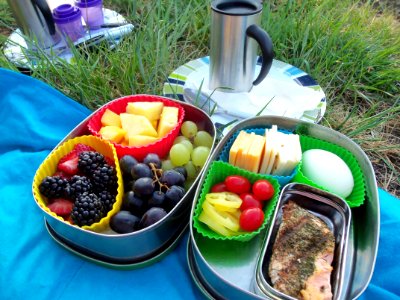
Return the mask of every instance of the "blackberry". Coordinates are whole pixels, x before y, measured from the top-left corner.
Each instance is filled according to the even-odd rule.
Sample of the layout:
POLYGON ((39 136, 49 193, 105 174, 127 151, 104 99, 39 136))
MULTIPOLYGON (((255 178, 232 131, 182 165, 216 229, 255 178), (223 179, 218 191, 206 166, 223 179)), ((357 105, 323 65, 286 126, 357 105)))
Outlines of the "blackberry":
POLYGON ((101 154, 95 151, 85 151, 79 154, 78 166, 78 169, 82 171, 85 174, 89 176, 98 168, 106 163, 105 157, 101 154))
POLYGON ((70 180, 69 183, 69 187, 68 194, 72 199, 76 199, 76 197, 85 192, 89 192, 88 193, 92 192, 92 184, 90 180, 90 179, 85 176, 74 175, 70 180))
POLYGON ((103 204, 103 206, 105 210, 105 216, 111 209, 112 211, 113 204, 114 204, 116 200, 116 196, 108 191, 105 190, 97 194, 97 195, 99 199, 103 204))
POLYGON ((39 190, 41 194, 50 199, 59 198, 63 197, 67 194, 68 186, 69 184, 67 179, 62 178, 59 176, 46 176, 42 181, 39 186, 39 190))
POLYGON ((94 190, 100 192, 106 190, 114 194, 116 194, 117 186, 117 177, 115 168, 106 164, 104 164, 91 173, 91 180, 93 184, 94 190))
POLYGON ((95 194, 86 192, 76 197, 73 209, 71 213, 71 217, 74 223, 79 226, 90 225, 99 221, 105 216, 103 203, 100 200, 95 194))

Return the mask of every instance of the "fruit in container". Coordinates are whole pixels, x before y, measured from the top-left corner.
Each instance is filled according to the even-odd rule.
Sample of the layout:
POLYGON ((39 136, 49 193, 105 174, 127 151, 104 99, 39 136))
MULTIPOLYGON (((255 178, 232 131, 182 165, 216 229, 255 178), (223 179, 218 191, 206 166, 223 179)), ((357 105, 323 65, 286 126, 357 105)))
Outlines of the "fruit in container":
POLYGON ((167 215, 167 213, 163 208, 157 207, 152 207, 143 215, 139 223, 139 227, 141 228, 145 228, 154 224, 159 221, 167 215))
POLYGON ((140 220, 138 217, 132 214, 128 211, 121 210, 116 214, 114 216, 111 220, 110 223, 110 228, 116 232, 121 234, 133 232, 137 230, 140 220))
POLYGON ((33 193, 36 201, 42 209, 56 218, 91 231, 102 231, 106 229, 110 217, 120 209, 123 191, 122 180, 115 150, 111 144, 94 136, 80 136, 67 140, 50 153, 38 169, 33 180, 33 193))
POLYGON ((141 115, 147 118, 150 122, 157 121, 159 120, 163 110, 164 106, 165 105, 161 102, 156 101, 154 102, 131 102, 127 104, 126 108, 126 112, 130 114, 141 115))
POLYGON ((121 123, 120 116, 109 109, 106 109, 101 119, 101 124, 104 126, 110 126, 121 127, 121 123))
POLYGON ((158 136, 161 138, 165 136, 167 134, 177 125, 178 121, 178 115, 179 113, 178 108, 165 106, 162 111, 161 114, 157 130, 158 136))
POLYGON ((98 132, 103 139, 110 141, 133 147, 141 147, 153 143, 167 135, 178 123, 179 108, 175 107, 165 106, 163 102, 155 101, 148 102, 142 101, 136 102, 128 102, 125 111, 118 114, 107 108, 101 118, 101 127, 98 132))
MULTIPOLYGON (((128 155, 123 156, 120 160, 125 180, 131 182, 129 189, 125 193, 123 199, 122 210, 126 211, 135 216, 141 220, 138 226, 130 229, 134 231, 147 227, 162 219, 165 215, 175 207, 184 196, 186 192, 184 187, 187 177, 187 173, 184 167, 166 170, 162 169, 163 162, 157 154, 153 153, 148 153, 142 161, 138 161, 134 158, 128 155)), ((117 215, 111 219, 120 218, 117 215)), ((119 223, 116 220, 112 223, 119 223)))
POLYGON ((99 132, 103 139, 111 141, 116 143, 120 143, 125 137, 125 136, 127 133, 125 130, 120 127, 111 125, 107 125, 107 126, 102 127, 99 132))
POLYGON ((123 128, 127 133, 127 135, 128 139, 133 136, 137 135, 154 137, 158 137, 158 134, 156 130, 151 123, 149 119, 148 119, 144 116, 131 114, 127 113, 124 113, 120 114, 122 130, 123 128))

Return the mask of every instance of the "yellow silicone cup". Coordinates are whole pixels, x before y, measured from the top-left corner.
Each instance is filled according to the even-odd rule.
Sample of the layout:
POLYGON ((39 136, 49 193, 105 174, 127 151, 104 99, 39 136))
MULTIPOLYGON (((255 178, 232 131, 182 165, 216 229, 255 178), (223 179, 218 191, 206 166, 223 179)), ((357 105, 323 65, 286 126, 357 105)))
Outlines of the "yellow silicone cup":
POLYGON ((87 230, 98 232, 104 231, 108 227, 111 217, 119 211, 122 203, 123 193, 123 181, 116 150, 112 144, 95 136, 85 135, 86 136, 81 136, 70 139, 60 145, 49 154, 39 167, 34 176, 32 189, 34 198, 43 211, 57 219, 72 226, 76 226, 77 225, 72 225, 64 220, 64 219, 48 209, 46 197, 42 196, 39 190, 39 185, 46 176, 51 176, 56 172, 58 161, 72 150, 76 144, 84 144, 90 146, 106 157, 112 158, 114 162, 117 175, 118 183, 116 200, 112 209, 108 212, 106 217, 102 218, 100 221, 89 226, 83 226, 80 228, 87 230))
POLYGON ((280 191, 280 186, 278 180, 269 175, 254 173, 231 165, 225 162, 219 161, 214 161, 211 166, 204 181, 200 195, 194 212, 193 221, 193 225, 202 236, 212 239, 221 240, 231 240, 243 242, 249 241, 260 233, 267 225, 278 200, 280 191), (274 188, 274 193, 273 198, 265 202, 263 210, 264 212, 264 221, 260 228, 254 231, 232 236, 224 236, 212 230, 205 224, 198 220, 199 216, 202 211, 202 206, 205 200, 206 194, 210 192, 212 186, 217 183, 224 181, 228 175, 239 175, 247 178, 252 183, 259 179, 266 179, 271 183, 274 188))
MULTIPOLYGON (((365 180, 363 174, 359 165, 356 159, 352 153, 346 149, 335 144, 315 138, 308 136, 300 135, 300 141, 303 154, 306 150, 315 149, 320 149, 328 151, 337 155, 347 164, 351 171, 353 176, 354 182, 354 187, 352 192, 349 196, 344 199, 348 204, 351 208, 356 207, 362 205, 365 199, 365 180)), ((305 176, 302 171, 302 164, 297 173, 291 182, 298 182, 310 185, 321 189, 330 192, 332 192, 324 187, 317 184, 305 176)))

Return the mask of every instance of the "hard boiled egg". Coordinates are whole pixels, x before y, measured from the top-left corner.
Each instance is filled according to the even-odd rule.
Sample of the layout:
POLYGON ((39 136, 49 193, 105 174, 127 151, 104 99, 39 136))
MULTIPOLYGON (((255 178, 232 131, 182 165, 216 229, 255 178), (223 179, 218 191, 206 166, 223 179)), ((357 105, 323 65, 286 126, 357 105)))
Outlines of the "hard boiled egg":
POLYGON ((321 149, 312 149, 304 152, 302 158, 302 171, 304 175, 315 183, 325 188, 331 192, 345 198, 351 194, 354 186, 354 179, 351 170, 341 158, 335 154, 321 149))

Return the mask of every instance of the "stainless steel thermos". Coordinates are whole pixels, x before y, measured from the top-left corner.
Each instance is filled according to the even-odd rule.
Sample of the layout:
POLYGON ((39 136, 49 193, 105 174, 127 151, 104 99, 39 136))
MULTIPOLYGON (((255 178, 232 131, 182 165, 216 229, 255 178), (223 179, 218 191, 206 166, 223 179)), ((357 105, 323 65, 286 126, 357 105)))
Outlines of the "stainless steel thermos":
POLYGON ((214 0, 211 5, 211 28, 210 51, 209 89, 213 90, 217 88, 225 87, 224 92, 249 92, 253 86, 259 84, 267 75, 271 67, 273 59, 273 45, 269 36, 260 26, 262 7, 261 1, 253 0, 214 0), (257 60, 257 54, 258 46, 260 47, 262 55, 262 64, 260 72, 254 80, 257 60))
POLYGON ((38 46, 42 48, 47 48, 54 45, 60 40, 60 36, 58 34, 52 17, 52 13, 50 8, 45 0, 7 0, 17 24, 25 36, 28 37, 31 43, 28 43, 28 46, 38 46))

